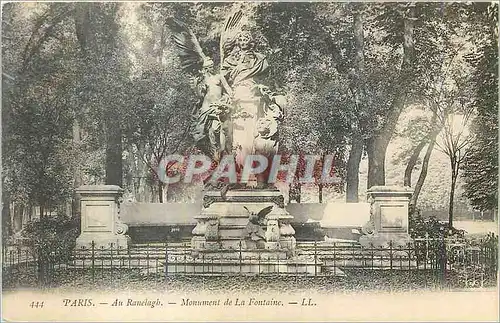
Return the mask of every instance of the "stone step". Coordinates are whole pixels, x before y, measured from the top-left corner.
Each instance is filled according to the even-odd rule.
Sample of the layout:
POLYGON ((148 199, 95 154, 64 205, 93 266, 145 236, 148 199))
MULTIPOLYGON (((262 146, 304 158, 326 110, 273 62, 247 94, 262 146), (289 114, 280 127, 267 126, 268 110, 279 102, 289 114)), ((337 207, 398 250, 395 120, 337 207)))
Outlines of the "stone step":
MULTIPOLYGON (((394 266, 408 266, 412 267, 416 266, 416 260, 405 257, 395 257, 379 256, 369 256, 361 254, 354 255, 346 255, 338 254, 334 256, 316 255, 317 262, 327 265, 344 266, 366 266, 370 267, 375 266, 390 266, 391 261, 394 266)), ((181 252, 170 251, 166 253, 164 251, 152 252, 151 251, 145 252, 136 252, 127 253, 94 253, 94 259, 100 261, 119 261, 126 262, 139 260, 142 261, 156 261, 156 259, 164 260, 167 256, 174 261, 180 261, 192 259, 193 257, 191 251, 181 252)), ((285 251, 273 252, 263 250, 258 252, 252 251, 233 251, 227 250, 219 252, 204 252, 197 254, 195 258, 210 261, 222 259, 246 259, 261 260, 274 259, 285 260, 290 258, 285 251)), ((75 259, 79 261, 83 260, 87 261, 92 259, 92 254, 87 253, 75 254, 75 259)), ((301 256, 314 260, 314 254, 302 254, 301 256)))
MULTIPOLYGON (((179 273, 190 274, 205 274, 209 275, 218 274, 224 275, 229 274, 264 274, 268 273, 287 274, 321 274, 321 264, 302 259, 276 260, 273 259, 257 261, 253 259, 219 259, 212 261, 204 261, 201 259, 191 259, 184 261, 177 261, 169 257, 169 261, 155 259, 154 261, 134 258, 124 263, 117 259, 100 259, 93 262, 89 259, 77 261, 72 261, 69 266, 76 269, 83 268, 106 269, 135 268, 140 269, 142 273, 153 274, 165 273, 166 274, 175 274, 179 273)), ((342 271, 338 269, 339 276, 342 271)))

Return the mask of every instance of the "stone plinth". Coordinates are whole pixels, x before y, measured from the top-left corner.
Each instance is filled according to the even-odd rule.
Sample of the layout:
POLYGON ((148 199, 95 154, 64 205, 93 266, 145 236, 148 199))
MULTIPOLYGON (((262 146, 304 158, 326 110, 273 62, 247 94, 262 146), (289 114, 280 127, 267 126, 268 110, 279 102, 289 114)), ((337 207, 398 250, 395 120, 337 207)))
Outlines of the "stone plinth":
POLYGON ((365 235, 361 236, 359 241, 363 246, 368 247, 372 245, 375 247, 387 247, 391 242, 394 248, 405 246, 412 241, 408 233, 409 213, 409 201, 413 193, 412 189, 408 187, 374 186, 367 191, 368 200, 370 203, 370 219, 367 224, 362 228, 365 235))
POLYGON ((118 247, 127 248, 130 241, 130 239, 126 234, 128 227, 120 221, 119 212, 119 204, 123 191, 120 187, 113 185, 90 185, 81 187, 76 190, 81 196, 81 233, 76 242, 77 248, 86 247, 90 247, 93 241, 95 244, 95 248, 110 247, 112 243, 114 247, 118 247))
POLYGON ((290 223, 293 218, 285 209, 283 195, 277 190, 270 189, 266 190, 230 190, 223 198, 219 191, 207 191, 204 197, 203 207, 199 215, 195 216, 197 224, 193 231, 192 245, 193 249, 200 250, 239 249, 241 243, 243 249, 258 249, 263 248, 271 250, 280 250, 285 249, 290 250, 295 248, 295 232, 290 223), (251 241, 245 238, 245 229, 249 221, 250 212, 256 213, 269 206, 273 206, 272 210, 266 217, 266 223, 261 226, 266 238, 261 241, 251 241))

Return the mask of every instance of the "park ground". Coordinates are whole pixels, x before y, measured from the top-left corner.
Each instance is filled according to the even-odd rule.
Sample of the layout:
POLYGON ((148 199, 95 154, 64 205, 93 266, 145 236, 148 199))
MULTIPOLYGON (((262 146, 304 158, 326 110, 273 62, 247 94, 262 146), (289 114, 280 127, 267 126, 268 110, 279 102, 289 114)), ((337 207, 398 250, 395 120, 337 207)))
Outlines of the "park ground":
POLYGON ((488 233, 492 232, 493 233, 498 234, 498 222, 488 221, 454 221, 454 225, 457 229, 461 229, 465 230, 468 234, 477 234, 488 233))

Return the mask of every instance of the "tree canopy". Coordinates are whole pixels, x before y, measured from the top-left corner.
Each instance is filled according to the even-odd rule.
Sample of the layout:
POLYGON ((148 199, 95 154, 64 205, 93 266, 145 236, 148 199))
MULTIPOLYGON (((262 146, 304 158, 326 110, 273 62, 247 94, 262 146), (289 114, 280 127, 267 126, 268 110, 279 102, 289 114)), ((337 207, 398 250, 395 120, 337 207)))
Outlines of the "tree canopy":
MULTIPOLYGON (((123 186, 131 199, 151 202, 192 201, 200 189, 200 183, 164 185, 158 178, 157 167, 164 156, 174 153, 187 154, 196 151, 189 133, 191 114, 199 101, 188 74, 183 73, 166 24, 166 19, 174 17, 185 22, 197 36, 204 50, 217 62, 221 27, 227 14, 239 7, 244 13, 245 23, 255 39, 258 49, 269 57, 270 70, 263 83, 287 95, 287 103, 281 135, 280 152, 292 154, 334 155, 336 171, 343 181, 333 191, 347 201, 356 202, 366 187, 385 184, 387 175, 392 181, 393 171, 386 169, 387 150, 390 142, 404 142, 395 161, 406 170, 402 184, 426 191, 424 181, 428 171, 433 171, 431 154, 448 117, 460 113, 457 109, 465 98, 473 113, 470 129, 470 148, 453 176, 461 174, 466 196, 475 208, 495 209, 498 198, 498 33, 497 4, 453 3, 263 3, 49 3, 4 3, 2 24, 3 90, 2 126, 4 202, 39 208, 42 215, 75 199, 74 188, 83 184, 109 183, 123 186), (369 170, 364 174, 361 165, 367 161, 369 170)), ((443 184, 442 191, 451 189, 443 184)))

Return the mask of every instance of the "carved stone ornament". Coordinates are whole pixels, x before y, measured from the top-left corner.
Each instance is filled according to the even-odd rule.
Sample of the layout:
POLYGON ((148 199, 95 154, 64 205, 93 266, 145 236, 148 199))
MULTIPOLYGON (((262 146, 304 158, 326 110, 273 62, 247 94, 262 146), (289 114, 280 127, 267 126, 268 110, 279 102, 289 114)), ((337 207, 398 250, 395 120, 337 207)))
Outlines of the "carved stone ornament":
POLYGON ((284 202, 284 196, 282 195, 278 195, 280 196, 276 196, 272 198, 272 202, 276 204, 278 207, 283 208, 285 207, 284 202))
POLYGON ((124 235, 126 234, 128 230, 128 226, 124 223, 120 222, 122 221, 117 221, 115 225, 115 228, 116 234, 120 235, 124 235))
POLYGON ((218 200, 213 196, 209 196, 205 195, 203 198, 203 207, 206 208, 207 208, 212 204, 218 200))
POLYGON ((211 218, 207 220, 205 235, 205 239, 208 241, 217 241, 219 237, 219 222, 218 218, 211 218))

